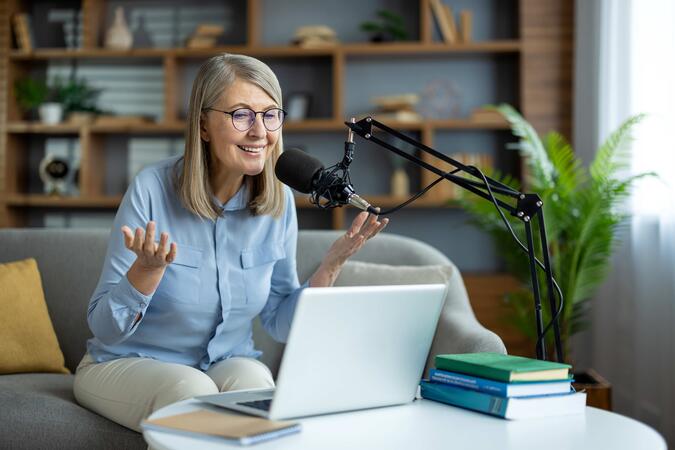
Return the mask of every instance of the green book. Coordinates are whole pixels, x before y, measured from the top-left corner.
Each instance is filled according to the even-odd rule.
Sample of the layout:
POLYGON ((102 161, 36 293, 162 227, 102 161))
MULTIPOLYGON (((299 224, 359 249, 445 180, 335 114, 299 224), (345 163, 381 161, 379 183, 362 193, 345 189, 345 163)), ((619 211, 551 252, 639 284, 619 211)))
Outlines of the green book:
POLYGON ((485 352, 479 353, 436 355, 435 360, 436 369, 467 374, 485 378, 507 382, 527 381, 563 380, 568 378, 571 365, 547 361, 543 361, 524 357, 485 352))

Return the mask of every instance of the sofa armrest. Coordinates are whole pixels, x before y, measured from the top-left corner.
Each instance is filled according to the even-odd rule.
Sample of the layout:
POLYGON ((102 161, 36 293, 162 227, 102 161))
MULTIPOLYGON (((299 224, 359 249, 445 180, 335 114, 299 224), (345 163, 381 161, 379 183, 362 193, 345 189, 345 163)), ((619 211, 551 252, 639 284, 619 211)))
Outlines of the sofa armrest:
POLYGON ((440 318, 428 357, 424 372, 424 376, 428 375, 428 370, 434 367, 434 357, 438 354, 468 353, 481 352, 492 352, 506 354, 506 349, 504 343, 498 335, 482 326, 477 320, 468 320, 467 314, 459 313, 443 313, 440 318))

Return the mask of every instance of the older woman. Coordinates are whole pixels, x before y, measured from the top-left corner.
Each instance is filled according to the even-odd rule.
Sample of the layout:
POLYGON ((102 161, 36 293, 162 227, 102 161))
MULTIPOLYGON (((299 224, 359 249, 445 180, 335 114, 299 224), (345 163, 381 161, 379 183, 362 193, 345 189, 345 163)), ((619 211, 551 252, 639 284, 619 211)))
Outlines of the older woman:
POLYGON ((73 394, 81 405, 138 432, 140 421, 160 407, 190 397, 235 389, 269 387, 274 385, 270 370, 257 359, 260 355, 252 340, 252 319, 259 315, 266 331, 278 341, 286 340, 299 294, 305 286, 320 287, 332 285, 345 261, 387 224, 361 212, 344 235, 334 243, 309 281, 301 287, 296 274, 297 221, 292 192, 273 177, 273 167, 282 149, 281 129, 284 118, 281 90, 277 78, 268 66, 253 58, 240 55, 221 55, 204 62, 194 82, 189 106, 184 157, 167 160, 142 170, 131 183, 116 215, 112 233, 102 273, 88 309, 88 321, 94 337, 87 342, 87 353, 77 369, 73 394))

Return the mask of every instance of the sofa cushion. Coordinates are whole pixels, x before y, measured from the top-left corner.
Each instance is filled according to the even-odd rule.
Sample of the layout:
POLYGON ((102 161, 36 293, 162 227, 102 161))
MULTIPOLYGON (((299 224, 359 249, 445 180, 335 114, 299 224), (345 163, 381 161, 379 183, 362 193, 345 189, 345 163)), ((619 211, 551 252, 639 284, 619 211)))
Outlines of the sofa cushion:
POLYGON ((47 448, 51 450, 66 449, 146 449, 147 445, 140 434, 116 424, 109 420, 87 410, 76 403, 72 391, 74 375, 41 374, 26 374, 4 375, 0 377, 0 419, 2 426, 2 448, 23 449, 47 448))
POLYGON ((446 284, 453 273, 453 267, 449 265, 433 265, 411 266, 380 264, 357 261, 347 261, 344 265, 340 274, 335 282, 335 286, 365 286, 411 284, 427 284, 439 283, 446 284))
POLYGON ((87 322, 87 307, 100 275, 110 234, 110 230, 56 229, 2 229, 0 233, 0 262, 12 261, 32 257, 36 259, 41 275, 45 297, 50 316, 65 358, 66 367, 74 372, 86 351, 86 341, 91 335, 87 322))
POLYGON ((456 266, 450 262, 446 264, 409 266, 381 264, 357 261, 347 261, 336 281, 335 286, 387 285, 441 283, 447 285, 447 292, 426 365, 425 370, 433 366, 433 357, 439 353, 454 353, 458 347, 466 344, 455 339, 459 327, 467 327, 478 323, 472 311, 466 290, 460 273, 456 266))
POLYGON ((64 356, 60 348, 46 305, 39 271, 34 258, 8 263, 0 264, 0 336, 0 373, 47 372, 70 373, 64 366, 64 356))

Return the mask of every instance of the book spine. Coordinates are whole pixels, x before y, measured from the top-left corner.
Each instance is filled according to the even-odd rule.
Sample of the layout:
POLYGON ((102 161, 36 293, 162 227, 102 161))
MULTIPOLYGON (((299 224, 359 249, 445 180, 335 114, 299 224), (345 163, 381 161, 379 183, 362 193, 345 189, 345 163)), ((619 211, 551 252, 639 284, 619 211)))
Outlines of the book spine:
POLYGON ((509 382, 511 375, 510 371, 464 362, 465 361, 451 360, 437 356, 435 359, 435 368, 451 372, 457 372, 467 374, 498 381, 509 382))
POLYGON ((504 418, 506 414, 509 398, 497 397, 482 393, 457 387, 436 384, 423 381, 420 383, 422 397, 428 399, 496 416, 504 418))
POLYGON ((448 372, 442 370, 432 369, 430 372, 430 380, 435 382, 458 387, 475 390, 497 396, 504 397, 508 397, 507 384, 484 379, 464 374, 448 372))

